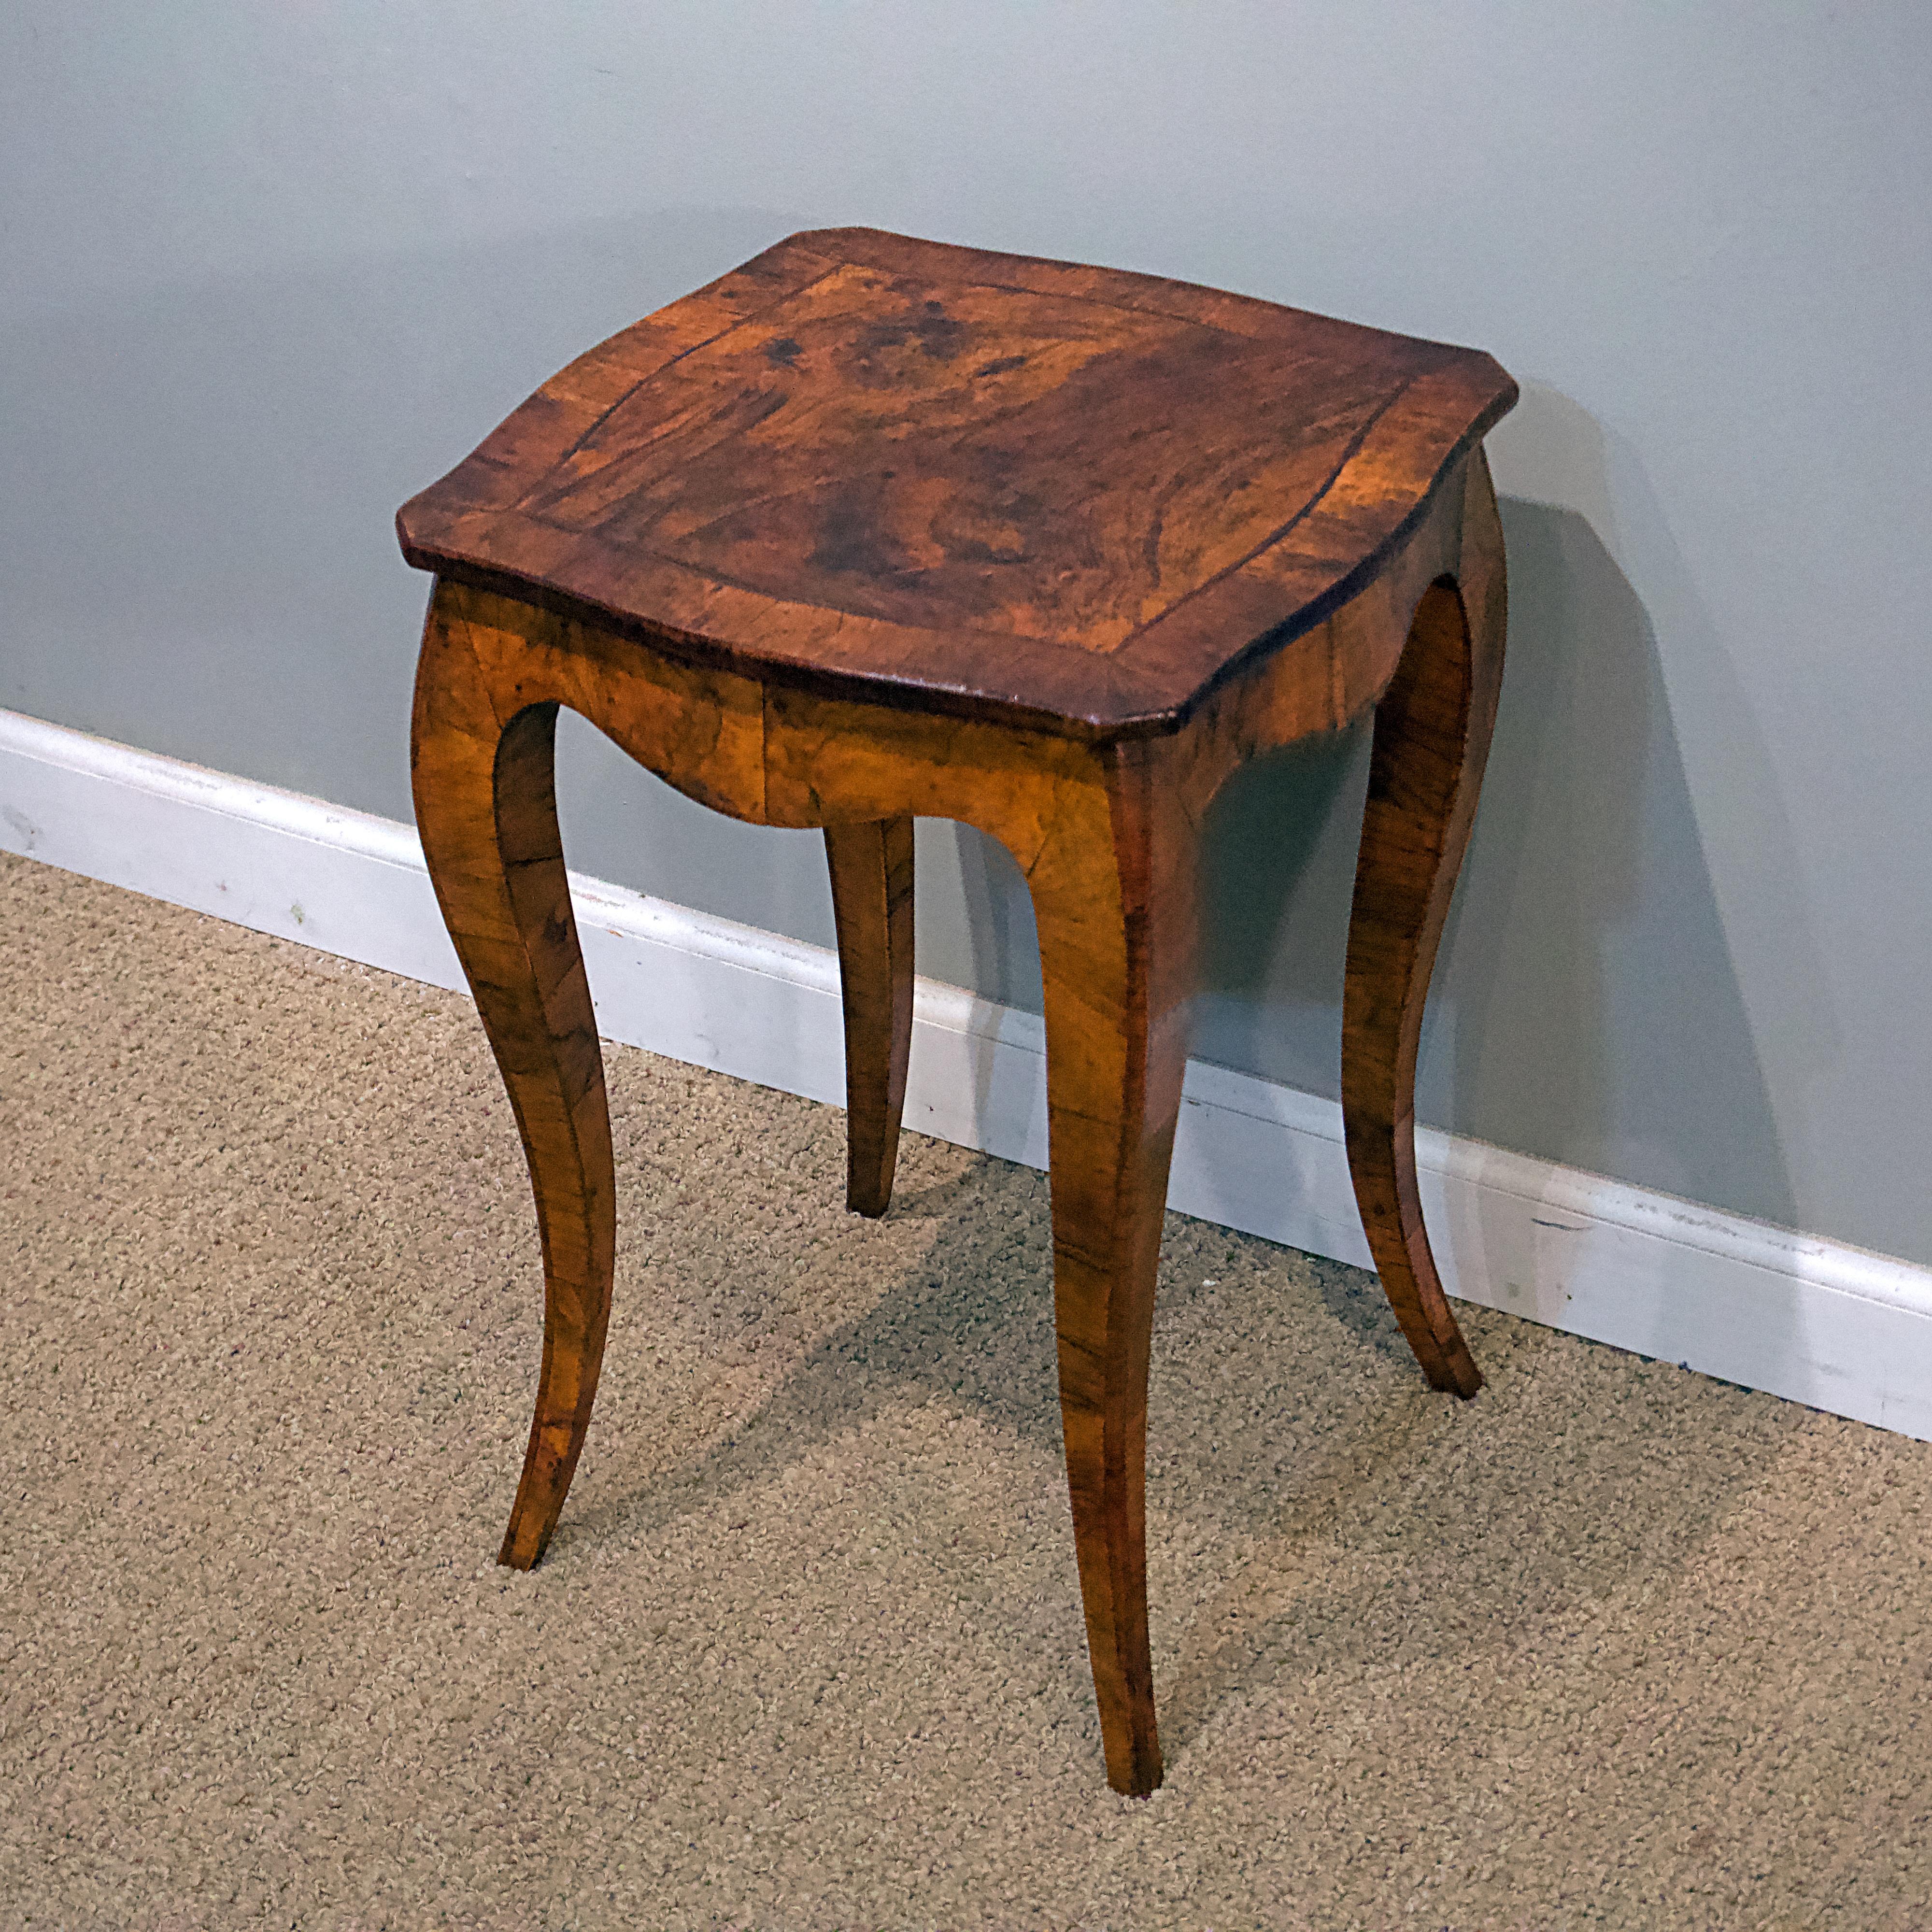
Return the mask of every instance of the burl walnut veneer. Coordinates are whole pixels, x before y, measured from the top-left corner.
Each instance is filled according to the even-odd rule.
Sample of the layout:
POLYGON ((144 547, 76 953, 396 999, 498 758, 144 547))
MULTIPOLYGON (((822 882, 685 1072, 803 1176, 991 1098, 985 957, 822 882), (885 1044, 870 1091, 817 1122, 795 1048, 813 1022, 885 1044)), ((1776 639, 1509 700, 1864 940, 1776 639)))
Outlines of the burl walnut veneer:
POLYGON ((1342 1058, 1348 1156, 1376 1264, 1429 1380, 1466 1397, 1480 1382, 1432 1265, 1415 1188, 1412 1084, 1425 992, 1490 739, 1504 653, 1503 545, 1480 440, 1516 393, 1490 356, 1168 280, 848 230, 800 233, 592 350, 551 380, 398 519, 405 556, 436 576, 422 652, 412 741, 416 806, 435 887, 515 1108, 536 1192, 547 1288, 536 1415, 501 1560, 536 1563, 556 1522, 589 1423, 606 1331, 615 1244, 613 1157, 598 1041, 566 885, 552 784, 555 716, 568 706, 686 795, 753 823, 825 828, 844 979, 851 1208, 879 1215, 890 1198, 911 1022, 914 818, 964 820, 1006 845, 1030 882, 1044 980, 1058 1355, 1076 1546, 1109 1782, 1138 1793, 1160 1781, 1144 1584, 1144 1444, 1154 1286, 1195 967, 1197 827, 1216 788, 1244 759, 1376 710, 1372 769, 1348 946, 1342 1058))

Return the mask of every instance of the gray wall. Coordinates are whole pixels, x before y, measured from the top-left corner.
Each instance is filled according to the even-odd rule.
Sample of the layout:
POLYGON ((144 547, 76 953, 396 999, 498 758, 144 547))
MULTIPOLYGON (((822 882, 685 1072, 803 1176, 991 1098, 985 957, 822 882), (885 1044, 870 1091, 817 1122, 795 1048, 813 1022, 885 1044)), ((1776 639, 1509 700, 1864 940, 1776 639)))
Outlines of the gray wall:
MULTIPOLYGON (((1525 382, 1526 401, 1492 442, 1511 556, 1511 667, 1490 781, 1424 1043, 1424 1117, 1500 1144, 1932 1262, 1925 1122, 1932 1055, 1922 993, 1932 944, 1924 655, 1932 596, 1932 11, 1911 0, 1851 7, 1386 5, 584 4, 16 4, 0 19, 1 704, 381 812, 406 816, 407 692, 425 585, 396 557, 390 513, 571 354, 798 226, 854 221, 1184 276, 1493 350, 1525 382)), ((1251 769, 1216 808, 1203 1052, 1332 1093, 1342 929, 1366 744, 1359 731, 1251 769)), ((815 836, 739 828, 678 800, 583 729, 567 743, 567 832, 576 863, 675 899, 829 942, 830 908, 815 836)), ((1022 1001, 1038 998, 1028 908, 1010 861, 952 826, 922 827, 923 969, 1022 1001)))

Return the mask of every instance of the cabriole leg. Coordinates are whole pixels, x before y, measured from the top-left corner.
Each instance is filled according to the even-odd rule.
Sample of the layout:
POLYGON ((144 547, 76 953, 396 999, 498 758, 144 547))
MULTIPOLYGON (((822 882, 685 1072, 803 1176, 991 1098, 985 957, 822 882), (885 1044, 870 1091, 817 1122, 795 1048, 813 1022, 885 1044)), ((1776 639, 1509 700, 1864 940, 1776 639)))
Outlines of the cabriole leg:
POLYGON ((912 1018, 914 940, 914 820, 908 817, 825 827, 841 968, 848 1102, 848 1208, 872 1218, 883 1215, 890 1200, 904 1096, 912 1018))
POLYGON ((1160 1784, 1162 1768, 1154 1710, 1146 1601, 1144 1480, 1147 1392, 1156 1264, 1186 1052, 1186 1009, 1193 952, 1192 850, 1144 767, 1124 757, 1111 772, 1108 794, 1063 817, 1032 876, 1045 996, 1056 1326, 1064 1428, 1079 1574, 1109 1783, 1123 1793, 1146 1794, 1160 1784))
POLYGON ((1504 644, 1501 538, 1485 466, 1472 465, 1460 586, 1440 580, 1421 598, 1400 664, 1376 714, 1370 782, 1348 937, 1344 1010, 1342 1084, 1346 1141, 1354 1190, 1376 1268, 1402 1329, 1432 1385, 1470 1397, 1483 1381, 1444 1295, 1423 1221, 1414 1166, 1414 1082, 1420 1027, 1431 970, 1469 832, 1495 719, 1504 644))
POLYGON ((566 878, 554 793, 554 702, 517 706, 492 693, 449 596, 440 588, 432 603, 418 672, 412 736, 412 779, 418 824, 434 886, 509 1095, 526 1151, 538 1220, 545 1282, 544 1334, 536 1406, 524 1470, 499 1562, 527 1569, 541 1558, 554 1529, 587 1430, 604 1346, 613 1276, 615 1221, 613 1154, 601 1052, 566 878))

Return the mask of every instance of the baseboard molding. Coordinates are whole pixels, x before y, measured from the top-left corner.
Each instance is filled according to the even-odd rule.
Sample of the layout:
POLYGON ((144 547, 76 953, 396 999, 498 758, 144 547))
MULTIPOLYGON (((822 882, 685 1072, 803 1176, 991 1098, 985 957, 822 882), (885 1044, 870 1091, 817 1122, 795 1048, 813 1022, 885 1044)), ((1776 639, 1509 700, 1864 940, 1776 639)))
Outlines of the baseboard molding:
MULTIPOLYGON (((1455 1296, 1923 1439, 1932 1439, 1932 1270, 1427 1129, 1418 1136, 1424 1202, 1446 1286, 1455 1296)), ((462 977, 440 920, 413 828, 0 712, 0 848, 409 976, 459 989, 462 977)), ((835 1105, 844 1098, 837 964, 831 952, 572 875, 599 1028, 612 1039, 835 1105)), ((1180 1212, 1360 1266, 1369 1262, 1348 1181, 1337 1103, 1228 1070, 1190 1065, 1169 1198, 1180 1212)), ((925 980, 918 986, 906 1122, 921 1131, 1036 1167, 1045 1166, 1044 1039, 1038 1018, 925 980)))

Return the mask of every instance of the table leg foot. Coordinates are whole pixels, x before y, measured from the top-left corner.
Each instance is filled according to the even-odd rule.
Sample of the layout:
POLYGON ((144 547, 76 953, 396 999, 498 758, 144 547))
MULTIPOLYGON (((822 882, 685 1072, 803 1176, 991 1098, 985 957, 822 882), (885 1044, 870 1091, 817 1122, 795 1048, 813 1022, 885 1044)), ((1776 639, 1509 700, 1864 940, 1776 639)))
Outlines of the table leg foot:
POLYGON ((519 706, 514 691, 493 691, 461 621, 438 592, 427 628, 417 686, 412 759, 418 821, 434 885, 508 1091, 527 1156, 541 1235, 545 1280, 544 1332, 537 1402, 524 1470, 499 1562, 527 1569, 541 1558, 554 1529, 587 1430, 604 1346, 614 1270, 615 1218, 613 1154, 601 1052, 569 897, 553 791, 556 703, 519 706))

